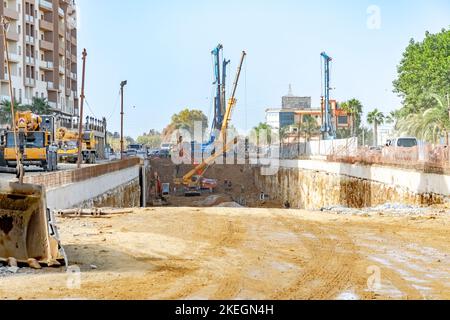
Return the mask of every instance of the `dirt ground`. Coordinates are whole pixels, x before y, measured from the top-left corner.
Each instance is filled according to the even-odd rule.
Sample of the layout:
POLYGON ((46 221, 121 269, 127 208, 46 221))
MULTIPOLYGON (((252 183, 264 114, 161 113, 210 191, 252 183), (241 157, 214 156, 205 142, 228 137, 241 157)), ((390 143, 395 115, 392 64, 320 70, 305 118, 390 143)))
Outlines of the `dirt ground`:
POLYGON ((59 223, 62 240, 71 264, 79 266, 81 273, 67 272, 62 268, 33 271, 22 269, 16 274, 5 276, 0 279, 0 299, 450 299, 450 217, 446 215, 422 217, 399 217, 379 216, 367 217, 275 209, 215 208, 151 208, 135 210, 132 214, 98 218, 60 218, 59 223))

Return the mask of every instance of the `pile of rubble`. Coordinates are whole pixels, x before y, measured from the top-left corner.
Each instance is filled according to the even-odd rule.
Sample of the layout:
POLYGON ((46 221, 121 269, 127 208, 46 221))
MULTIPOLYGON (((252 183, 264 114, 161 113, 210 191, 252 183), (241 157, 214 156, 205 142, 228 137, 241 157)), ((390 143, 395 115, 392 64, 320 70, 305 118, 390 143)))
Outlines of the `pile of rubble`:
POLYGON ((350 208, 342 206, 329 206, 321 208, 320 211, 325 212, 329 212, 337 214, 357 215, 364 216, 384 215, 395 216, 428 216, 431 214, 439 215, 446 214, 450 214, 450 211, 441 208, 425 207, 415 206, 396 203, 387 203, 385 204, 368 208, 350 208))

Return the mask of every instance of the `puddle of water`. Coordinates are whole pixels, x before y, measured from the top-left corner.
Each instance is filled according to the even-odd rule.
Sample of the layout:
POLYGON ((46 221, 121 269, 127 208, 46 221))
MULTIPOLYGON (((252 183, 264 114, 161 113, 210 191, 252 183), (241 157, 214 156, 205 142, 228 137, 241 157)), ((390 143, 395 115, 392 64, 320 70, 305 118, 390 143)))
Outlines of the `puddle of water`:
POLYGON ((373 261, 386 266, 391 267, 392 265, 390 261, 386 259, 376 256, 370 256, 369 259, 371 259, 373 261))
POLYGON ((285 272, 296 269, 296 266, 292 264, 283 262, 279 262, 275 261, 270 263, 271 267, 281 272, 285 272))
POLYGON ((359 296, 352 291, 347 291, 340 293, 336 300, 360 300, 359 296))

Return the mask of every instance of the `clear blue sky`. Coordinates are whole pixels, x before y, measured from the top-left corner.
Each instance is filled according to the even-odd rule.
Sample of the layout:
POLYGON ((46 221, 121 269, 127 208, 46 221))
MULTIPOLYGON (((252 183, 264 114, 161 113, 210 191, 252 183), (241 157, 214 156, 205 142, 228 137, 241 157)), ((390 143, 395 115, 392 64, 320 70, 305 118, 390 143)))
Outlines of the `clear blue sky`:
POLYGON ((265 108, 281 106, 281 96, 287 93, 288 85, 292 83, 294 94, 312 96, 314 106, 318 107, 321 94, 321 69, 320 52, 325 51, 334 58, 332 69, 332 97, 340 101, 355 97, 363 102, 366 112, 377 108, 388 111, 398 108, 401 102, 392 91, 392 82, 395 78, 397 66, 410 39, 422 40, 426 30, 434 33, 450 26, 450 2, 446 0, 421 1, 417 0, 326 1, 276 0, 271 1, 251 0, 246 1, 232 0, 215 1, 155 0, 78 0, 79 20, 79 57, 84 46, 88 51, 86 93, 87 101, 94 114, 109 118, 109 131, 119 131, 120 125, 118 94, 120 80, 127 80, 125 104, 125 134, 135 137, 153 128, 161 130, 168 124, 172 115, 185 107, 201 109, 209 116, 212 111, 212 64, 210 52, 219 42, 224 45, 226 57, 232 60, 228 81, 231 86, 241 51, 246 50, 248 55, 238 92, 238 105, 232 121, 237 128, 245 130, 264 120, 265 108), (368 9, 373 4, 381 9, 381 29, 371 29, 367 27, 368 9))

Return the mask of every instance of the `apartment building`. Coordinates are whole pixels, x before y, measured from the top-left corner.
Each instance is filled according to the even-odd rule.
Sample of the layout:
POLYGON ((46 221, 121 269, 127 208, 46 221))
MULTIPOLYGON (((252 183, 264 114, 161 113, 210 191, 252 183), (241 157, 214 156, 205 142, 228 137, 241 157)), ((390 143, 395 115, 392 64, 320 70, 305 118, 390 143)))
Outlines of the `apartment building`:
MULTIPOLYGON (((25 104, 30 103, 33 97, 47 98, 51 107, 62 117, 69 117, 78 116, 77 63, 77 46, 76 9, 74 0, 0 0, 0 15, 6 17, 10 23, 7 33, 8 49, 11 68, 11 75, 15 99, 25 104)), ((9 100, 8 75, 3 41, 0 41, 0 71, 0 98, 9 100)))

